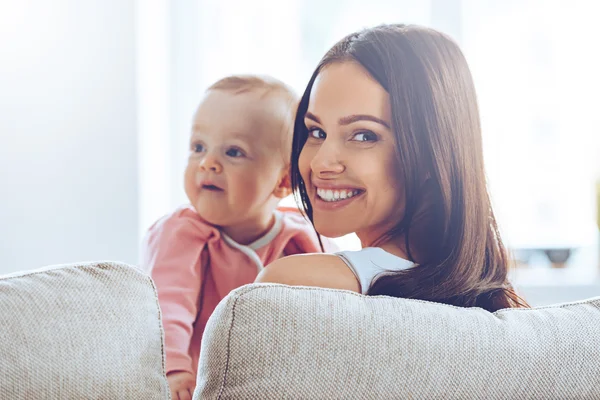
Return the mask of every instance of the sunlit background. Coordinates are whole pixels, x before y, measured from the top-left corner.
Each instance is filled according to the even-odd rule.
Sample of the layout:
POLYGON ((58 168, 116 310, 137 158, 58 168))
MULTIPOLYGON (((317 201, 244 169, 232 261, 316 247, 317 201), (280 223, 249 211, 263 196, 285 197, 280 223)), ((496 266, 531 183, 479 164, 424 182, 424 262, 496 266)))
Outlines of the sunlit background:
MULTIPOLYGON (((489 185, 505 240, 520 261, 512 276, 516 285, 534 306, 600 295, 600 258, 598 226, 598 196, 600 175, 600 26, 597 22, 600 4, 593 0, 303 0, 138 0, 0 0, 0 274, 58 263, 105 259, 137 263, 140 237, 154 220, 185 201, 182 182, 191 116, 205 86, 230 73, 267 73, 285 81, 301 93, 319 59, 333 43, 354 30, 387 22, 417 23, 445 31, 459 42, 472 68, 480 103, 489 185)), ((346 237, 339 241, 343 248, 357 248, 356 238, 346 237)))

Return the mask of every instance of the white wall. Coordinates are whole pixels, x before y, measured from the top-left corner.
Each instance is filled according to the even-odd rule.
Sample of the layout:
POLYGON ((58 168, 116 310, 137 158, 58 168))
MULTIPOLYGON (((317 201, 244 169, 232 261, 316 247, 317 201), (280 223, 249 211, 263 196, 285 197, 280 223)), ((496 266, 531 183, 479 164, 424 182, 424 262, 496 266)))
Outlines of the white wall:
POLYGON ((183 174, 187 160, 187 155, 192 116, 205 89, 200 84, 201 61, 206 59, 202 48, 200 35, 209 36, 210 32, 202 31, 210 6, 200 8, 199 0, 136 0, 136 44, 138 107, 138 128, 139 212, 138 227, 140 235, 144 234, 150 225, 163 215, 187 201, 183 188, 183 174))
POLYGON ((137 161, 134 26, 134 1, 101 0, 1 1, 0 6, 0 274, 50 264, 96 259, 109 259, 136 262, 138 248, 137 225, 137 161))

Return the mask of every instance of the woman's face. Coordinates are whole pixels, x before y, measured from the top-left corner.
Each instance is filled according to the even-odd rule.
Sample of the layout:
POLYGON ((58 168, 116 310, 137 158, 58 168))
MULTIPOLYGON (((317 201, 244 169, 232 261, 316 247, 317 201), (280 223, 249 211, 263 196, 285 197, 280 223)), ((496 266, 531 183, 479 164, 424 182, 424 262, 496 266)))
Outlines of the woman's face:
POLYGON ((304 121, 309 132, 308 137, 299 157, 299 169, 306 186, 308 196, 313 208, 313 219, 317 231, 327 237, 336 237, 355 232, 364 246, 370 245, 398 224, 403 215, 404 199, 396 153, 396 139, 391 127, 391 111, 388 93, 368 73, 359 63, 349 61, 330 64, 322 69, 314 83, 304 121))

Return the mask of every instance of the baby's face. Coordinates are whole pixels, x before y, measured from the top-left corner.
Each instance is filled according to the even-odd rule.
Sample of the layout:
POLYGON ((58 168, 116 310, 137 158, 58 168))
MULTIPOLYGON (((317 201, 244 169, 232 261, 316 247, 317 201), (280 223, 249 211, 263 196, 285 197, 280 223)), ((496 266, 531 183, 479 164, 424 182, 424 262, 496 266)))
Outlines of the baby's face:
POLYGON ((260 97, 260 93, 250 92, 239 94, 218 90, 213 90, 208 92, 199 106, 193 121, 188 163, 185 173, 185 190, 191 204, 206 221, 214 225, 225 227, 246 223, 264 218, 272 212, 273 206, 277 201, 277 188, 287 171, 287 161, 281 114, 286 109, 275 96, 260 97))

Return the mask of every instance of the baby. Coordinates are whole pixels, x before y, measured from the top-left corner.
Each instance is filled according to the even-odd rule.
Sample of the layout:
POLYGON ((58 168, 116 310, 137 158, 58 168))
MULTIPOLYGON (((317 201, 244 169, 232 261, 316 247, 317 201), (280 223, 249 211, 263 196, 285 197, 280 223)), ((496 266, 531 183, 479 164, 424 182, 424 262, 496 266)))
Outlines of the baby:
POLYGON ((194 390, 202 334, 206 323, 219 301, 234 289, 253 282, 263 267, 282 256, 300 253, 321 252, 319 240, 312 227, 296 209, 277 208, 279 201, 290 194, 289 162, 297 97, 285 84, 272 78, 255 76, 230 76, 215 83, 208 89, 193 119, 188 162, 184 177, 185 189, 190 205, 182 206, 159 220, 150 228, 143 242, 142 265, 150 273, 156 284, 165 332, 167 378, 174 398, 191 398, 194 390))

